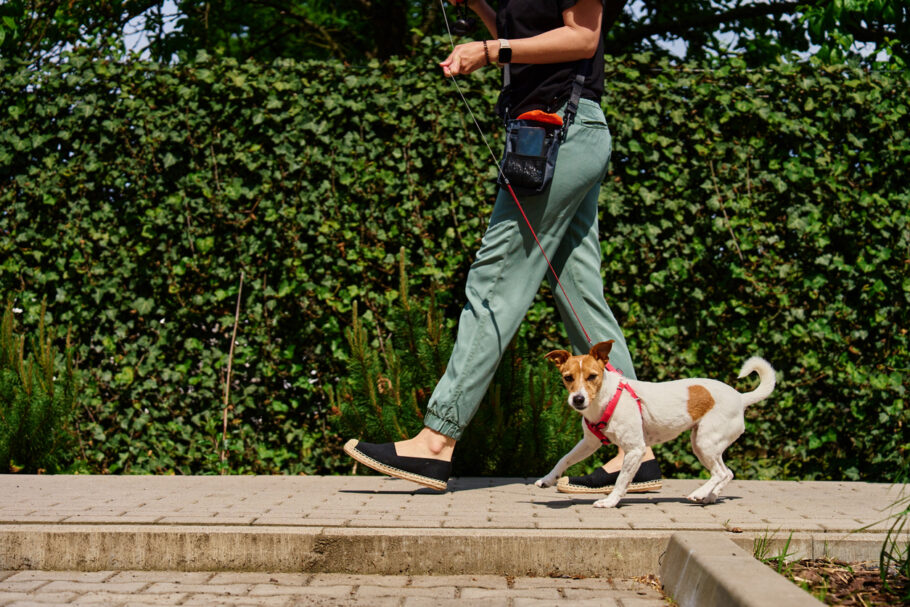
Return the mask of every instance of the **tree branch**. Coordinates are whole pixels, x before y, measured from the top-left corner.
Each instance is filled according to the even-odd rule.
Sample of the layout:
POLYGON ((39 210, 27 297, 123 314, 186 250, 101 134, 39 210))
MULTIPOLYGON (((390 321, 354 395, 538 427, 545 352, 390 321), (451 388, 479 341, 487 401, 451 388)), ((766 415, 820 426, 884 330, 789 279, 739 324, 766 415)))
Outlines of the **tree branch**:
POLYGON ((686 16, 672 22, 662 22, 645 24, 640 27, 617 31, 618 36, 611 41, 611 46, 629 45, 652 37, 675 36, 682 36, 686 31, 711 29, 722 24, 769 16, 779 16, 793 14, 805 3, 795 1, 769 4, 753 4, 734 8, 722 13, 697 13, 690 16, 686 16))
POLYGON ((884 43, 886 37, 896 37, 896 32, 889 31, 883 27, 879 27, 874 29, 855 23, 846 22, 841 25, 846 32, 853 36, 854 40, 861 42, 872 42, 878 44, 884 43))
POLYGON ((324 42, 323 47, 329 49, 337 58, 342 59, 346 56, 344 50, 335 40, 335 36, 330 31, 303 15, 299 15, 292 10, 293 6, 287 3, 275 2, 272 0, 252 0, 250 4, 258 5, 276 11, 281 15, 288 17, 320 36, 324 42))

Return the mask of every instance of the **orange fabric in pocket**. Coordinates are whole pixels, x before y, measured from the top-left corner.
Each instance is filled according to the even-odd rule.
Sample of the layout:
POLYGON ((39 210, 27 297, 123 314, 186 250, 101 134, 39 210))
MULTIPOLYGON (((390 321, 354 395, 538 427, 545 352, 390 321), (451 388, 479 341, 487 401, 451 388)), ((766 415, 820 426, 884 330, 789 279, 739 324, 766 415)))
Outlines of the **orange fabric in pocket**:
POLYGON ((563 125, 563 118, 557 114, 544 112, 541 110, 533 110, 524 113, 518 116, 517 119, 522 120, 527 120, 557 125, 559 126, 563 125))

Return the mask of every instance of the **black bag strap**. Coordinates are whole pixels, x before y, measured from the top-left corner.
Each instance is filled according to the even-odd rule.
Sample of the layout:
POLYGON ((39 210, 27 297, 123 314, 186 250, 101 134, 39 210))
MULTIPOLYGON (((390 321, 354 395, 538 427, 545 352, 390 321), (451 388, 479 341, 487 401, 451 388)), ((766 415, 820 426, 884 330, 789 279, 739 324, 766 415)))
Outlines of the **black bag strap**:
POLYGON ((509 104, 511 93, 511 75, 510 64, 505 64, 503 67, 503 84, 500 99, 506 103, 502 103, 502 117, 506 123, 510 118, 510 109, 509 104))
POLYGON ((578 68, 573 84, 572 90, 563 118, 563 127, 561 136, 564 141, 569 128, 574 120, 578 107, 579 102, 584 89, 585 82, 591 71, 593 62, 590 58, 581 61, 578 68))

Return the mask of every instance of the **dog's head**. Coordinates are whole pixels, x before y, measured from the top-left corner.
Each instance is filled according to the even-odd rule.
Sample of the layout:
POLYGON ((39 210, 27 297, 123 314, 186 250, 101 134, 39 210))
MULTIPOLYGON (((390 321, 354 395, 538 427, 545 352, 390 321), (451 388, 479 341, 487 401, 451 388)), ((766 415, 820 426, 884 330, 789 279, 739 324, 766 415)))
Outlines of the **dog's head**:
POLYGON ((587 355, 573 356, 567 350, 556 350, 548 353, 545 358, 553 362, 562 374, 562 380, 569 393, 568 404, 578 411, 584 411, 595 399, 601 388, 604 377, 604 370, 614 341, 611 340, 595 344, 587 355))

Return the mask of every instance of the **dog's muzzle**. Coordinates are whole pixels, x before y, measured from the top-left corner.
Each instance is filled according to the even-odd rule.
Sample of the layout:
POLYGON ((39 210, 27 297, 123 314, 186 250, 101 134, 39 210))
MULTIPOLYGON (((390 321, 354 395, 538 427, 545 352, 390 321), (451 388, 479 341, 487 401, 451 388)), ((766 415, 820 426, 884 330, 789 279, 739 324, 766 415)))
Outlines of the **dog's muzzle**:
POLYGON ((585 395, 581 394, 575 394, 572 398, 570 403, 572 407, 579 411, 585 409, 587 405, 585 395))

